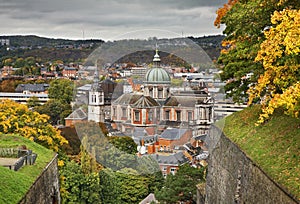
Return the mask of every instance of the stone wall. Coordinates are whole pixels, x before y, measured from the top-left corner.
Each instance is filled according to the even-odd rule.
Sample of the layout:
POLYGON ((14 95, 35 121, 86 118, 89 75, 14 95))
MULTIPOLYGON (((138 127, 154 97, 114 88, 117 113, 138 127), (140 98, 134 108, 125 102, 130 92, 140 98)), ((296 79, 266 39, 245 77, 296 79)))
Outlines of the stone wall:
POLYGON ((57 155, 55 155, 51 161, 45 168, 43 171, 30 188, 26 194, 19 203, 22 204, 31 204, 35 203, 38 204, 43 203, 52 204, 56 204, 60 203, 59 181, 59 176, 57 162, 57 155))
POLYGON ((287 204, 294 203, 292 204, 299 203, 291 195, 275 182, 261 169, 235 144, 229 139, 214 128, 211 134, 210 141, 210 154, 208 162, 208 169, 206 185, 206 199, 205 203, 209 204, 228 203, 238 203, 245 204, 243 203, 267 204, 282 203, 287 204))

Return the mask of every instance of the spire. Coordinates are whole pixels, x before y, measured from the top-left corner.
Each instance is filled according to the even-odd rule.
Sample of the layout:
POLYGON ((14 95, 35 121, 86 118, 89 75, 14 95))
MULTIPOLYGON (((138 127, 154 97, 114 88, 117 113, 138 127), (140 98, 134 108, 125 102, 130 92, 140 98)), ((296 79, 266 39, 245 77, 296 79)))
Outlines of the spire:
POLYGON ((101 89, 99 81, 99 74, 97 65, 96 63, 96 68, 95 70, 93 82, 92 86, 92 90, 96 91, 100 91, 101 89))
POLYGON ((156 54, 154 55, 153 62, 160 62, 160 57, 158 53, 158 47, 156 43, 156 54))

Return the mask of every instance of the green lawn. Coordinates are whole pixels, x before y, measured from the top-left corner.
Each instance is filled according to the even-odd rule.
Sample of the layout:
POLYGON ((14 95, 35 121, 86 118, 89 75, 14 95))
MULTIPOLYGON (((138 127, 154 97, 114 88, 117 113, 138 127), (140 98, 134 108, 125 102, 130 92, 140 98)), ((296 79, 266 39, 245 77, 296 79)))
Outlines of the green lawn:
POLYGON ((37 159, 35 165, 27 165, 23 166, 20 170, 16 171, 10 170, 4 167, 0 166, 1 183, 0 188, 0 203, 4 203, 8 204, 13 203, 18 203, 28 190, 37 177, 38 177, 47 164, 50 162, 54 155, 54 152, 45 148, 44 147, 25 138, 19 136, 13 135, 6 135, 0 134, 0 147, 17 147, 21 145, 26 145, 27 149, 31 149, 35 153, 37 153, 37 159))
POLYGON ((229 116, 225 120, 225 124, 224 131, 225 135, 241 147, 248 156, 255 162, 271 177, 299 199, 300 197, 300 119, 290 117, 283 114, 283 111, 278 111, 264 124, 259 126, 255 126, 255 122, 257 121, 260 110, 260 106, 254 106, 229 116))

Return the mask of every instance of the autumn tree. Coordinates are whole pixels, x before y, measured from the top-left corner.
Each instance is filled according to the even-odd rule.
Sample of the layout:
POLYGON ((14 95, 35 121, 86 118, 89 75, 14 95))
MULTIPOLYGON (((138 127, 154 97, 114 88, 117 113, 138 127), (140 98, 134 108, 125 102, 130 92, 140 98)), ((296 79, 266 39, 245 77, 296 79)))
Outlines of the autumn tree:
POLYGON ((219 8, 216 13, 217 13, 217 16, 214 22, 214 25, 219 28, 220 28, 221 22, 222 19, 231 8, 234 4, 238 2, 238 0, 228 0, 228 3, 223 5, 223 7, 219 8))
POLYGON ((256 58, 256 62, 261 62, 264 68, 264 73, 258 79, 257 83, 249 89, 250 98, 249 103, 252 103, 255 98, 259 98, 264 106, 258 122, 262 123, 273 113, 276 108, 281 107, 285 108, 287 114, 298 117, 300 109, 300 61, 299 55, 300 51, 300 10, 285 9, 285 10, 279 12, 275 11, 271 19, 272 27, 267 31, 265 31, 266 40, 261 44, 260 49, 256 58))
POLYGON ((55 150, 53 151, 58 151, 61 146, 68 143, 66 139, 60 135, 60 132, 48 123, 49 116, 42 114, 42 115, 34 111, 30 111, 26 105, 19 104, 13 101, 7 100, 0 100, 0 132, 6 134, 11 133, 18 134, 31 140, 41 144, 46 147, 55 150))
POLYGON ((265 39, 263 31, 267 29, 271 26, 271 15, 277 10, 282 10, 285 8, 295 8, 299 7, 299 1, 295 0, 239 0, 237 1, 230 1, 227 7, 224 9, 223 14, 219 14, 220 19, 217 19, 216 25, 224 24, 226 27, 223 32, 226 36, 222 43, 223 49, 219 58, 218 61, 223 72, 221 75, 221 79, 228 82, 226 83, 225 90, 228 96, 233 98, 236 101, 243 101, 248 99, 247 89, 248 89, 250 85, 256 82, 260 74, 264 72, 262 64, 255 60, 257 54, 260 49, 260 45, 265 39), (247 76, 250 72, 252 75, 247 76))

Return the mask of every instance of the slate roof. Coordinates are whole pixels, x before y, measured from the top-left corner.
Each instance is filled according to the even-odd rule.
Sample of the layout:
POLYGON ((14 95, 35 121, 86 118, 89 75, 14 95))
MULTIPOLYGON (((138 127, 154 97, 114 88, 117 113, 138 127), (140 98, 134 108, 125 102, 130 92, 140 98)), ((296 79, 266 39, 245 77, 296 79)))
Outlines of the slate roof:
POLYGON ((153 154, 151 155, 159 164, 164 165, 162 164, 167 164, 177 166, 179 166, 189 161, 182 152, 178 152, 176 153, 171 155, 167 155, 153 154))
POLYGON ((72 67, 64 67, 64 70, 72 71, 76 71, 76 68, 72 67))
POLYGON ((156 100, 149 96, 146 96, 142 95, 135 103, 131 105, 134 108, 146 108, 157 107, 161 106, 156 102, 156 100))
POLYGON ((42 84, 19 84, 15 90, 17 92, 29 91, 32 92, 44 92, 49 88, 49 84, 45 84, 46 83, 42 84))
POLYGON ((80 120, 87 119, 87 114, 80 108, 79 108, 74 111, 66 118, 64 119, 75 119, 80 120))
POLYGON ((178 106, 180 105, 186 107, 193 107, 196 105, 194 104, 203 103, 205 99, 206 98, 199 98, 192 95, 193 96, 186 97, 188 96, 172 96, 167 99, 164 104, 164 106, 178 106))
POLYGON ((118 105, 116 104, 123 105, 130 105, 135 108, 147 108, 160 106, 153 98, 149 96, 145 96, 141 94, 133 93, 127 93, 123 94, 112 103, 114 105, 118 105))
POLYGON ((206 139, 207 135, 205 134, 201 135, 195 136, 192 138, 198 141, 200 140, 204 141, 206 139))
POLYGON ((160 138, 162 138, 168 140, 177 140, 181 138, 188 130, 189 129, 175 128, 168 128, 161 134, 160 138))
POLYGON ((134 137, 148 136, 148 135, 144 128, 135 127, 134 129, 133 136, 134 137))

